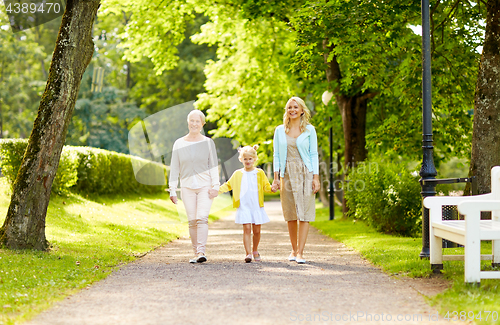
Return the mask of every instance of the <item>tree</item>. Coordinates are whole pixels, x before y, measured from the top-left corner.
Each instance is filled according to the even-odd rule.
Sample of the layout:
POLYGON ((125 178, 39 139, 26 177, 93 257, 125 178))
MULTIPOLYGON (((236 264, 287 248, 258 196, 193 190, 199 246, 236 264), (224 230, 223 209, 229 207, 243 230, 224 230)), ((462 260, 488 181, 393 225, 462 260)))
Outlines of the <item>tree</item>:
POLYGON ((209 121, 217 121, 218 128, 214 134, 217 137, 230 137, 245 145, 260 144, 259 157, 261 161, 267 161, 272 155, 272 146, 271 141, 275 127, 282 122, 285 103, 292 95, 300 95, 300 87, 295 77, 287 70, 291 63, 290 58, 294 50, 293 39, 285 24, 277 20, 267 20, 260 18, 253 20, 238 17, 238 9, 213 7, 207 11, 210 21, 202 27, 201 33, 192 37, 194 41, 217 45, 217 61, 209 61, 205 69, 207 80, 205 84, 206 92, 198 96, 197 107, 207 109, 209 121))
POLYGON ((82 76, 92 57, 94 50, 94 44, 92 40, 92 28, 95 17, 100 4, 100 0, 68 0, 62 20, 50 69, 47 84, 39 106, 38 113, 19 172, 13 187, 13 192, 10 204, 4 224, 0 230, 0 241, 8 247, 14 249, 31 249, 44 250, 49 246, 45 236, 45 219, 53 180, 57 170, 61 153, 79 89, 82 76))
MULTIPOLYGON (((317 125, 321 143, 326 144, 329 126, 338 127, 337 122, 342 120, 342 132, 338 133, 335 142, 343 142, 338 150, 344 153, 344 171, 367 157, 368 153, 393 159, 418 160, 421 155, 421 39, 411 28, 420 23, 420 3, 404 1, 339 0, 291 1, 234 0, 206 2, 193 0, 173 1, 167 5, 159 0, 147 2, 139 1, 134 5, 146 14, 140 18, 147 26, 134 21, 128 29, 127 56, 147 55, 151 57, 158 72, 176 62, 174 51, 159 51, 171 42, 179 42, 178 36, 185 31, 185 21, 190 19, 194 12, 203 13, 209 17, 200 34, 191 37, 195 41, 218 45, 217 61, 208 63, 205 72, 207 76, 206 91, 197 102, 198 107, 208 108, 208 118, 218 121, 219 127, 215 135, 232 137, 245 144, 255 142, 267 143, 283 112, 281 103, 293 94, 304 97, 314 111, 313 123, 317 125), (321 105, 321 95, 327 88, 335 93, 335 109, 321 105), (176 15, 179 21, 177 25, 165 25, 163 15, 176 15), (173 11, 166 14, 158 11, 164 5, 173 11), (164 36, 156 31, 163 28, 170 28, 164 36), (333 123, 324 122, 333 115, 333 123)), ((482 28, 478 23, 481 12, 479 4, 463 0, 434 0, 432 6, 435 151, 439 160, 468 154, 475 76, 477 37, 482 28)), ((270 153, 269 147, 264 146, 263 150, 270 153)))
MULTIPOLYGON (((469 175, 477 177, 479 194, 491 192, 491 168, 500 164, 500 91, 500 0, 487 0, 486 5, 487 10, 485 35, 475 93, 474 115, 472 145, 469 175)), ((465 191, 469 192, 470 186, 465 191)))
MULTIPOLYGON (((373 154, 417 160, 421 153, 421 38, 411 30, 412 25, 417 31, 420 20, 420 3, 403 1, 378 2, 358 0, 354 1, 318 1, 311 5, 303 6, 291 23, 299 33, 296 70, 306 71, 308 78, 323 85, 323 92, 327 87, 334 91, 337 106, 342 115, 344 131, 346 165, 354 158, 354 164, 365 155, 368 148, 373 154), (363 123, 366 128, 366 150, 363 146, 363 123)), ((438 155, 444 152, 448 155, 467 157, 470 134, 471 111, 475 77, 474 68, 478 55, 475 49, 478 45, 477 38, 482 29, 478 22, 480 15, 479 6, 470 4, 466 1, 439 1, 433 1, 432 11, 433 25, 432 41, 434 122, 435 128, 435 144, 438 155)))

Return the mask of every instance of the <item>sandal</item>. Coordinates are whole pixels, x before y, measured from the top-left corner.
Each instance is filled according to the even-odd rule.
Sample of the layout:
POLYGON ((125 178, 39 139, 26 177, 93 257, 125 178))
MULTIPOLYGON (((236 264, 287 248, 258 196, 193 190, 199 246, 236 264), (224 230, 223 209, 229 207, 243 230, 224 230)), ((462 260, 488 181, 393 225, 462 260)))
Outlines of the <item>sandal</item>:
POLYGON ((253 252, 253 256, 255 261, 258 262, 262 261, 261 260, 261 257, 258 251, 254 251, 256 252, 253 252))
POLYGON ((250 263, 252 259, 252 254, 248 254, 245 258, 246 259, 244 259, 246 263, 250 263))

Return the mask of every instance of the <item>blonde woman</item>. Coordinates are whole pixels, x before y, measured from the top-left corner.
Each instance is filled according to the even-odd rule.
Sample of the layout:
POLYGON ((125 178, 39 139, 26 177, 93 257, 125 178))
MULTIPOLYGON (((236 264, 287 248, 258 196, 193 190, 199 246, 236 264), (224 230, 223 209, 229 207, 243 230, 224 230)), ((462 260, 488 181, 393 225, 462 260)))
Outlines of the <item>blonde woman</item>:
POLYGON ((177 193, 178 180, 180 176, 181 193, 189 224, 189 231, 195 256, 188 261, 191 263, 201 263, 207 261, 205 253, 208 234, 208 216, 213 200, 218 194, 219 185, 218 162, 215 144, 213 140, 200 134, 205 122, 205 115, 200 110, 193 110, 188 114, 187 119, 189 131, 187 135, 176 140, 173 146, 169 182, 170 199, 174 204, 178 204, 177 193))
POLYGON ((287 221, 292 248, 292 253, 288 256, 289 261, 294 261, 303 265, 306 261, 303 256, 304 249, 307 238, 310 222, 315 220, 315 195, 320 189, 318 156, 316 131, 313 126, 309 124, 310 112, 303 100, 298 97, 292 97, 287 102, 283 119, 283 125, 279 125, 275 130, 273 143, 274 151, 274 179, 272 189, 281 189, 280 196, 285 221, 287 221))

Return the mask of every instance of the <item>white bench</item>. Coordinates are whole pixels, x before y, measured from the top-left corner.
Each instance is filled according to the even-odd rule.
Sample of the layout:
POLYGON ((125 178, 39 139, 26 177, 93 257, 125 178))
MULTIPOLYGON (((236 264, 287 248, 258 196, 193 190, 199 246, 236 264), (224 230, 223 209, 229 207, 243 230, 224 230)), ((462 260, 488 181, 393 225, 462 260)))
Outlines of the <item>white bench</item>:
POLYGON ((481 271, 481 260, 492 260, 492 266, 500 266, 500 166, 492 167, 491 176, 491 193, 481 195, 460 197, 426 197, 423 202, 424 206, 429 209, 430 253, 430 263, 433 270, 441 270, 443 266, 443 260, 464 260, 464 278, 465 282, 479 284, 481 279, 500 279, 500 271, 481 271), (464 255, 442 255, 442 239, 446 239, 464 246, 464 255), (442 220, 442 206, 456 205, 460 214, 465 216, 464 220, 442 220), (480 255, 481 241, 492 240, 492 255, 480 255), (480 220, 481 211, 492 211, 492 220, 480 220))

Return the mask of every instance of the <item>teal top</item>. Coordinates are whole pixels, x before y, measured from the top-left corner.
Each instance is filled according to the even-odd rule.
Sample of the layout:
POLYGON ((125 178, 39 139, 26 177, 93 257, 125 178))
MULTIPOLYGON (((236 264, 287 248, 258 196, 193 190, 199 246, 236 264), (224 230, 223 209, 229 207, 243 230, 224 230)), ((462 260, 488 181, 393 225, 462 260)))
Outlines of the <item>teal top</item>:
MULTIPOLYGON (((298 150, 303 161, 308 170, 314 174, 319 174, 318 148, 317 143, 317 137, 315 129, 312 125, 308 124, 305 131, 299 135, 296 142, 298 150)), ((274 154, 273 164, 274 166, 274 172, 280 172, 280 176, 284 178, 287 154, 287 143, 284 125, 279 125, 275 130, 273 142, 274 154)))

